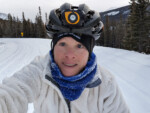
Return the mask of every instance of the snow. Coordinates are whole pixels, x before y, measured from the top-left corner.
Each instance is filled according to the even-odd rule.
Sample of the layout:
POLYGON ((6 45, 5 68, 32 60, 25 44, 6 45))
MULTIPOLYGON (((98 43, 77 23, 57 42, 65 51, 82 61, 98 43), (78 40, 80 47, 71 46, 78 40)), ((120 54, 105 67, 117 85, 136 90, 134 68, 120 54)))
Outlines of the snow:
POLYGON ((119 14, 120 11, 113 11, 108 13, 105 15, 112 16, 119 14))
POLYGON ((0 13, 0 19, 7 20, 8 20, 8 15, 3 13, 0 13))
MULTIPOLYGON (((131 113, 150 113, 150 81, 149 83, 150 77, 150 55, 141 54, 133 51, 129 51, 120 49, 117 49, 97 46, 93 49, 97 56, 97 60, 100 65, 108 69, 116 78, 118 84, 129 107, 131 111, 131 113)), ((31 62, 36 56, 41 55, 45 55, 50 49, 50 44, 51 40, 47 39, 32 39, 34 38, 28 39, 13 39, 9 38, 5 39, 1 38, 0 41, 0 82, 6 77, 12 76, 15 72, 19 70, 23 67, 31 62)), ((34 109, 32 104, 29 104, 29 108, 28 113, 32 113, 33 109, 34 109)))
POLYGON ((130 12, 130 10, 127 10, 123 12, 123 16, 125 14, 129 14, 130 12))

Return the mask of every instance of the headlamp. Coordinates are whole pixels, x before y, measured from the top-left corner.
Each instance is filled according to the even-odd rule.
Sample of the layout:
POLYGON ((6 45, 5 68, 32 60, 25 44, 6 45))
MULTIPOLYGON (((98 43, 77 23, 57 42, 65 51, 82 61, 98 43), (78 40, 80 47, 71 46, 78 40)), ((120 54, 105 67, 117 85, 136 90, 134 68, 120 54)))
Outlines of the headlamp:
POLYGON ((62 15, 63 25, 70 27, 68 26, 73 27, 75 27, 80 26, 81 28, 83 21, 83 16, 81 12, 79 11, 65 11, 62 15))
POLYGON ((78 13, 77 12, 67 11, 69 12, 65 12, 65 19, 68 24, 78 24, 80 20, 80 17, 78 13))
POLYGON ((70 22, 75 24, 77 22, 78 18, 76 14, 75 13, 71 13, 70 15, 69 13, 68 19, 70 22))

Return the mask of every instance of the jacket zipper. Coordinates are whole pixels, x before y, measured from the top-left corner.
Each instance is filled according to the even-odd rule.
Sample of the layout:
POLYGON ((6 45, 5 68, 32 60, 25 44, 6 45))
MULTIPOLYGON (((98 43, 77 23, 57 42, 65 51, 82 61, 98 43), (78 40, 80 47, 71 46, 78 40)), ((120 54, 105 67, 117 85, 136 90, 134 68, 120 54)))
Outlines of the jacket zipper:
POLYGON ((71 113, 71 108, 70 101, 67 99, 64 100, 66 101, 69 111, 69 113, 71 113))
MULTIPOLYGON (((47 75, 45 75, 45 78, 50 81, 56 86, 59 88, 58 85, 52 78, 47 75)), ((67 99, 65 99, 67 105, 69 110, 69 113, 71 113, 71 108, 70 101, 67 99)))

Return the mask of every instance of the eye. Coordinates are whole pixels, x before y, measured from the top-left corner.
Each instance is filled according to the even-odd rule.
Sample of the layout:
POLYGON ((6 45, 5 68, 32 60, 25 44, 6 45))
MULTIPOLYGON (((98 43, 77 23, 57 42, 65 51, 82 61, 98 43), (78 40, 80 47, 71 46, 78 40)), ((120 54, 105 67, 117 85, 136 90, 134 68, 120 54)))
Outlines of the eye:
POLYGON ((59 45, 61 46, 65 46, 66 45, 65 42, 60 42, 59 45))
POLYGON ((78 48, 82 48, 85 47, 81 44, 78 44, 77 46, 78 48))

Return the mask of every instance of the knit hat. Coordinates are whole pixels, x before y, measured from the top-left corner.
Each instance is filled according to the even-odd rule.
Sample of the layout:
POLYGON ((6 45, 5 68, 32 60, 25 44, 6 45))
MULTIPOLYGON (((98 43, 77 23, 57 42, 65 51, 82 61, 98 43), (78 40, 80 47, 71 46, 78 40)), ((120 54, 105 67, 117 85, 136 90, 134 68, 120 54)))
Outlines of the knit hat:
POLYGON ((82 34, 78 35, 80 34, 68 33, 63 33, 59 34, 55 34, 52 40, 52 45, 51 43, 52 52, 57 42, 61 39, 65 37, 71 37, 77 41, 81 43, 85 46, 89 53, 90 56, 92 52, 95 44, 95 41, 93 37, 89 35, 82 34))

